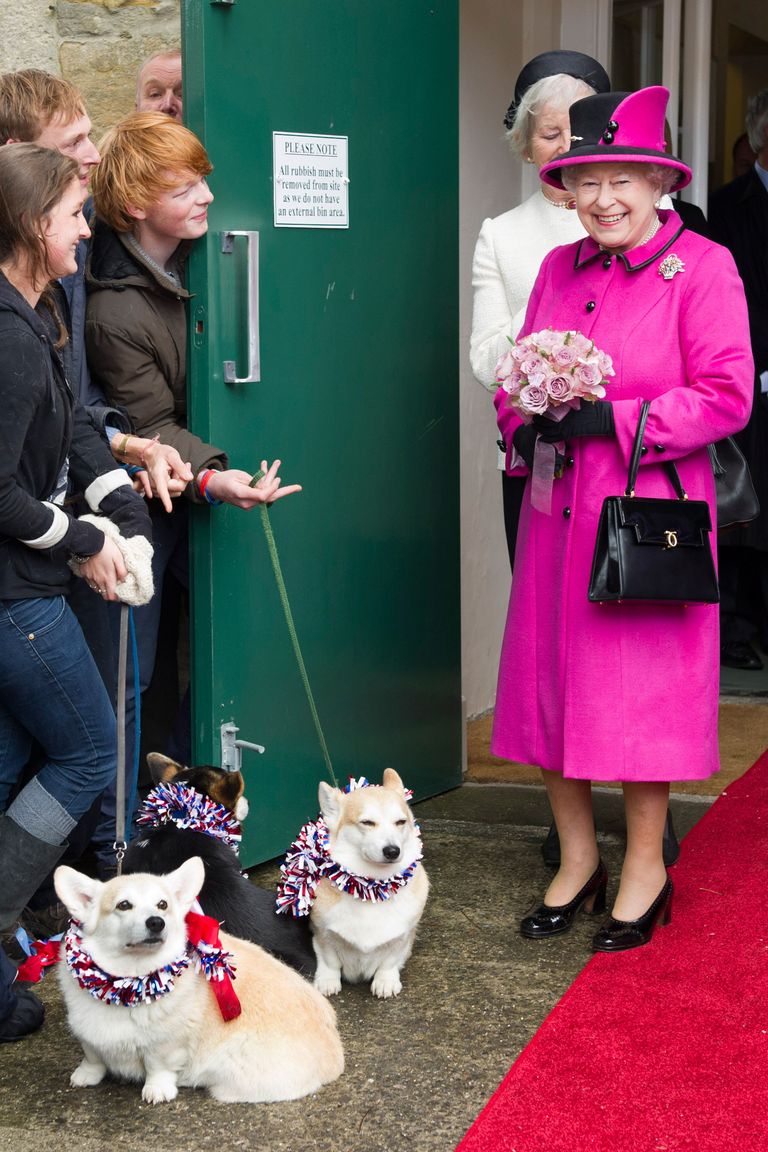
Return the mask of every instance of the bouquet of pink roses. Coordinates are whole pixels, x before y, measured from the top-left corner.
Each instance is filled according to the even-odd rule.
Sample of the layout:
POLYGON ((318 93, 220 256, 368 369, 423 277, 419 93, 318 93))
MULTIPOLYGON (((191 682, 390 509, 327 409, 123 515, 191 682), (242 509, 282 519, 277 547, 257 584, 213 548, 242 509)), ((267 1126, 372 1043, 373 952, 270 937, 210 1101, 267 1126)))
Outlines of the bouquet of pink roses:
POLYGON ((614 375, 611 357, 598 349, 590 339, 577 331, 559 332, 549 328, 524 337, 516 342, 510 341, 512 348, 501 357, 496 366, 496 380, 509 395, 509 403, 517 409, 526 424, 536 415, 545 415, 555 420, 561 419, 569 409, 577 408, 582 400, 592 402, 605 397, 607 377, 614 375))

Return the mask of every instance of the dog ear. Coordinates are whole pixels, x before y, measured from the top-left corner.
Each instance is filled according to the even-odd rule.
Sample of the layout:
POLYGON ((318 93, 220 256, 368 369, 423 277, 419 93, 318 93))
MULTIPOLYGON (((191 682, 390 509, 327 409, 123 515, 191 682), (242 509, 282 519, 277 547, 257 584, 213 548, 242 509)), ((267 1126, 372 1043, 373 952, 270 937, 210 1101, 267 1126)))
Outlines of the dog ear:
POLYGON ((172 781, 179 772, 183 770, 183 766, 166 756, 156 752, 149 752, 146 757, 147 763, 152 779, 155 784, 172 781))
POLYGON ((55 870, 53 879, 56 893, 73 918, 84 924, 88 923, 88 914, 96 907, 102 886, 101 882, 78 872, 69 866, 61 865, 55 870))
POLYGON ((329 829, 335 830, 341 814, 341 803, 342 795, 338 789, 333 788, 325 782, 320 782, 318 792, 320 811, 329 829))
POLYGON ((192 906, 203 886, 205 879, 205 869, 202 859, 198 856, 188 858, 178 869, 164 877, 167 883, 181 906, 188 909, 192 906))
POLYGON ((391 768, 386 768, 383 773, 383 787, 400 793, 404 795, 405 788, 401 778, 397 772, 391 768))
POLYGON ((208 790, 210 797, 233 813, 244 791, 244 781, 242 775, 239 771, 227 771, 217 770, 211 780, 208 790))

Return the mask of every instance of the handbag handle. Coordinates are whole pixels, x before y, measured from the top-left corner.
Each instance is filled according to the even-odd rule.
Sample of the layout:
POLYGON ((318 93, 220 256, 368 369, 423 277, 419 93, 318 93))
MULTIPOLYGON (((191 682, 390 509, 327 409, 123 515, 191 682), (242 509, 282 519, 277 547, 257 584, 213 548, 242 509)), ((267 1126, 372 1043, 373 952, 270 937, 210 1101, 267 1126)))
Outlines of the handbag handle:
MULTIPOLYGON (((643 438, 650 408, 650 401, 643 401, 641 407, 630 460, 627 485, 625 495, 629 497, 635 497, 635 488, 641 456, 643 452, 643 438)), ((687 494, 684 489, 674 462, 670 461, 663 463, 677 495, 680 500, 688 500, 687 494)))

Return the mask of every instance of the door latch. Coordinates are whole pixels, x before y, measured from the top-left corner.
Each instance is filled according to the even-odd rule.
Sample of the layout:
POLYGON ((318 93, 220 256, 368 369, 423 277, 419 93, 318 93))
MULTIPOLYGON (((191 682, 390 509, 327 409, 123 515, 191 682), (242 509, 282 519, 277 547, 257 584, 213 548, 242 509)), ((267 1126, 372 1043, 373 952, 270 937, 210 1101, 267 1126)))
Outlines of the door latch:
POLYGON ((249 748, 263 755, 265 750, 264 746, 236 738, 239 728, 233 721, 222 723, 220 728, 221 746, 221 766, 225 771, 238 772, 242 771, 242 748, 249 748))

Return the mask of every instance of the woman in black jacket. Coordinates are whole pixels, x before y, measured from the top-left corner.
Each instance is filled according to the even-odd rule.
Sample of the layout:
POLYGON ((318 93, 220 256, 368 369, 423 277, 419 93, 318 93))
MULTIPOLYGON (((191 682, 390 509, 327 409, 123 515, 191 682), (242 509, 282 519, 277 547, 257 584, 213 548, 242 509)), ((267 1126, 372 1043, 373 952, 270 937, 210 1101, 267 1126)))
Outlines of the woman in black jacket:
MULTIPOLYGON (((63 503, 69 481, 81 492, 92 510, 111 517, 125 535, 150 534, 149 517, 125 470, 117 467, 106 445, 76 402, 65 376, 61 352, 66 339, 53 299, 51 282, 74 271, 78 242, 90 234, 82 214, 84 197, 75 160, 32 144, 10 144, 0 149, 0 652, 0 931, 9 927, 65 848, 67 836, 115 773, 115 719, 111 703, 66 596, 72 577, 68 561, 79 563, 81 576, 105 599, 117 599, 116 586, 127 574, 120 548, 93 524, 71 517, 63 503), (13 795, 35 742, 43 749, 42 765, 36 776, 13 795)), ((13 967, 0 952, 0 1040, 15 1040, 42 1023, 42 1006, 32 993, 12 990, 13 967)))

